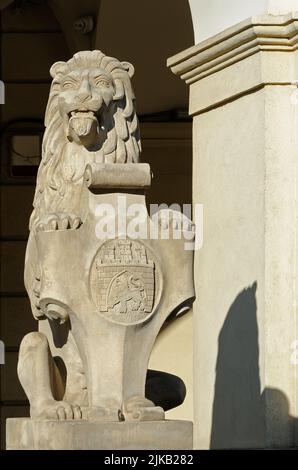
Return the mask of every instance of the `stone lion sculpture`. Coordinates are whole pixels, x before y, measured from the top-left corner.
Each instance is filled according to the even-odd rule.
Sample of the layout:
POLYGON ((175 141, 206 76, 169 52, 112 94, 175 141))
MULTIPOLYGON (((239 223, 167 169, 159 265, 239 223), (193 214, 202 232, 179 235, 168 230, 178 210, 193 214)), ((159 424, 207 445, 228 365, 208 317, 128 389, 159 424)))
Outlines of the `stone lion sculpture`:
MULTIPOLYGON (((21 342, 18 367, 19 379, 29 399, 31 417, 47 419, 81 419, 88 405, 87 382, 80 354, 72 333, 70 322, 63 309, 51 304, 40 305, 41 273, 40 259, 35 237, 39 232, 77 230, 84 223, 88 209, 88 200, 84 191, 83 177, 86 165, 100 163, 138 163, 141 148, 138 122, 135 109, 134 96, 130 80, 134 72, 133 65, 107 56, 99 51, 86 51, 75 54, 69 61, 55 63, 49 72, 53 78, 45 118, 45 131, 42 149, 42 160, 38 172, 33 212, 30 219, 30 234, 27 247, 25 265, 25 281, 34 317, 39 320, 49 320, 40 323, 39 332, 29 333, 21 342)), ((168 409, 182 402, 185 394, 184 384, 177 377, 174 395, 173 376, 169 376, 171 394, 166 398, 164 408, 168 409)), ((156 386, 154 382, 154 372, 150 371, 149 378, 156 397, 156 386)), ((162 383, 164 374, 157 373, 158 384, 162 383)), ((156 406, 159 415, 163 417, 163 410, 156 406)), ((144 407, 154 405, 148 399, 144 407)), ((150 386, 146 391, 146 396, 150 398, 150 386)))

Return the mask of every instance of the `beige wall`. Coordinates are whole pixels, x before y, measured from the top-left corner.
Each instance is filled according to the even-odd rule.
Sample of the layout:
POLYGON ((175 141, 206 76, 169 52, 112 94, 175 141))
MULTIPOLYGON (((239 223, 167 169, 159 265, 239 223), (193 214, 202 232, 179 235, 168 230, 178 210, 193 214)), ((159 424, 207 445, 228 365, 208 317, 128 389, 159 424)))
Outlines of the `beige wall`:
POLYGON ((296 212, 295 204, 297 148, 294 144, 296 129, 297 111, 291 102, 293 87, 276 85, 263 88, 195 117, 194 122, 194 200, 204 204, 204 246, 198 254, 195 275, 198 300, 195 309, 195 375, 196 445, 200 448, 292 447, 295 442, 293 424, 297 422, 295 364, 291 363, 291 346, 296 338, 295 280, 296 260, 295 248, 296 212))
POLYGON ((194 328, 196 332, 195 352, 196 362, 196 380, 195 385, 197 430, 196 441, 199 448, 218 447, 257 447, 264 431, 260 403, 261 388, 259 368, 263 369, 263 356, 259 357, 259 341, 263 334, 264 282, 263 276, 264 254, 262 249, 264 241, 264 210, 262 197, 264 176, 263 154, 264 150, 263 132, 264 126, 264 89, 196 117, 194 125, 195 146, 194 177, 194 199, 204 204, 204 245, 197 257, 196 283, 198 299, 194 328))
POLYGON ((177 319, 162 330, 156 341, 150 361, 149 368, 156 370, 160 370, 178 375, 184 382, 186 386, 186 397, 184 403, 178 407, 166 413, 166 419, 177 419, 193 421, 193 316, 191 310, 180 318, 177 319))

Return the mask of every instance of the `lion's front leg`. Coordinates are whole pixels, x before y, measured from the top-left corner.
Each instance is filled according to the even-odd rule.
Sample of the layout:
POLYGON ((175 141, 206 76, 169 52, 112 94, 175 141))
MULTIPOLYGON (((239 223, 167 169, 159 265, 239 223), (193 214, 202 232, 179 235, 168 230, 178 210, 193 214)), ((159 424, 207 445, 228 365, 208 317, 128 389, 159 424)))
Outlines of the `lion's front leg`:
POLYGON ((81 419, 82 415, 80 407, 76 405, 72 405, 64 401, 57 401, 53 398, 51 386, 50 371, 50 363, 51 357, 47 339, 44 334, 37 332, 33 332, 26 335, 23 339, 20 348, 18 366, 18 373, 19 379, 30 403, 30 412, 31 418, 60 420, 71 419, 81 419))
POLYGON ((37 222, 36 227, 36 231, 44 231, 63 230, 67 230, 71 229, 74 230, 79 228, 82 223, 82 221, 80 217, 74 214, 61 212, 57 212, 55 213, 49 213, 44 216, 37 222))

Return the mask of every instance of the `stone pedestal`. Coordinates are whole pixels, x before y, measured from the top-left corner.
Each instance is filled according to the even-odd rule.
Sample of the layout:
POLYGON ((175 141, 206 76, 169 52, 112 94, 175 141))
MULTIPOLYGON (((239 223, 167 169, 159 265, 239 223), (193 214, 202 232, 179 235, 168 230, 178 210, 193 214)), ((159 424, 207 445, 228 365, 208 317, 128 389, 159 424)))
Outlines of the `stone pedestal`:
POLYGON ((195 400, 194 446, 198 448, 280 448, 293 447, 297 442, 297 376, 297 327, 296 314, 297 292, 297 171, 298 101, 297 97, 298 61, 297 49, 298 33, 298 14, 294 13, 284 16, 253 17, 169 59, 169 67, 190 86, 190 113, 193 117, 193 202, 204 204, 204 243, 196 257, 195 280, 198 300, 194 307, 195 324, 194 329, 195 361, 194 392, 195 400))
POLYGON ((76 421, 42 421, 24 418, 7 419, 6 444, 7 450, 188 450, 192 449, 192 422, 186 421, 127 422, 106 422, 76 421))

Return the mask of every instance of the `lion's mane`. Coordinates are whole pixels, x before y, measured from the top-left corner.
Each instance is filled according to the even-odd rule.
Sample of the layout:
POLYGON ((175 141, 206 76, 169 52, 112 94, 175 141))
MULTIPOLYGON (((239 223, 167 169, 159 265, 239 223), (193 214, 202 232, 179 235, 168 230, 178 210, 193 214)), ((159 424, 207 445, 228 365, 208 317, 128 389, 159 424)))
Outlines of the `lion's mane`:
POLYGON ((61 81, 65 75, 72 71, 82 68, 101 68, 112 76, 115 92, 112 105, 110 107, 112 125, 102 149, 104 161, 113 162, 138 162, 141 149, 139 127, 135 109, 135 99, 130 80, 134 72, 133 66, 127 62, 121 62, 114 58, 107 56, 100 51, 84 51, 76 53, 68 62, 57 62, 50 68, 50 73, 53 78, 50 90, 45 116, 45 130, 42 147, 42 159, 38 171, 35 195, 33 204, 34 208, 30 221, 30 230, 34 227, 40 216, 48 212, 55 212, 67 195, 67 189, 59 165, 64 153, 64 149, 68 142, 58 107, 58 99, 61 88, 61 81))

